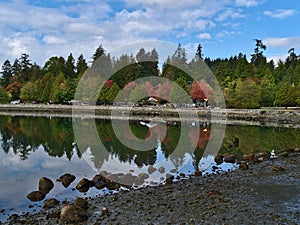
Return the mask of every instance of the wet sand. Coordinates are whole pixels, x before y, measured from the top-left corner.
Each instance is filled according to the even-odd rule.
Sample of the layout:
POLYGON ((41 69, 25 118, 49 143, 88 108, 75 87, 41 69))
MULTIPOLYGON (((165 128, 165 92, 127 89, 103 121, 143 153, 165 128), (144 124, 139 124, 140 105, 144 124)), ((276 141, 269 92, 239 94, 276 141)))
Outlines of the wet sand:
MULTIPOLYGON (((300 154, 299 149, 293 149, 275 159, 270 159, 260 162, 249 162, 248 169, 238 169, 234 171, 206 176, 205 174, 154 187, 148 187, 137 190, 124 191, 111 195, 87 198, 88 208, 85 212, 87 221, 73 224, 300 224, 300 154)), ((35 214, 13 215, 3 224, 66 224, 60 220, 61 204, 51 209, 43 209, 35 214)))

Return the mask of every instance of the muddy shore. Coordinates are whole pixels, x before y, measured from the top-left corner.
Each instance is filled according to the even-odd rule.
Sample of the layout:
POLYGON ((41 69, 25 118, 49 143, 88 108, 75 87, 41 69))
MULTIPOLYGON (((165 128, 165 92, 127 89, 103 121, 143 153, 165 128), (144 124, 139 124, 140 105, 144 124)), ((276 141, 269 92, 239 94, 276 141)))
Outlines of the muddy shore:
MULTIPOLYGON (((115 194, 83 199, 79 199, 80 204, 87 204, 85 209, 82 209, 86 221, 72 224, 300 224, 300 153, 298 148, 293 150, 287 150, 279 157, 258 162, 248 162, 248 168, 239 168, 234 171, 208 176, 204 174, 181 180, 167 184, 154 187, 148 187, 136 190, 124 191, 115 194)), ((40 212, 33 214, 13 215, 3 224, 65 224, 61 219, 61 210, 63 203, 59 203, 55 208, 43 208, 40 212)))

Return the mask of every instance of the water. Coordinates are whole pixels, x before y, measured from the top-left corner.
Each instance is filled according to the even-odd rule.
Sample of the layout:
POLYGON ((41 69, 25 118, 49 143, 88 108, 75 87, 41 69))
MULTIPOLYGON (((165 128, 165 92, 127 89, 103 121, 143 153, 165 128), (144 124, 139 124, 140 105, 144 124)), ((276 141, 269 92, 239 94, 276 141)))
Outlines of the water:
MULTIPOLYGON (((266 150, 270 151, 273 149, 277 152, 283 149, 300 146, 300 129, 284 127, 250 126, 242 125, 223 125, 206 122, 185 121, 179 122, 160 120, 152 122, 146 121, 129 121, 129 130, 127 121, 117 120, 115 126, 108 120, 75 119, 72 124, 72 118, 23 117, 0 116, 0 182, 1 186, 0 197, 0 221, 5 219, 9 214, 40 210, 43 202, 33 203, 26 197, 29 193, 38 189, 38 180, 45 175, 55 183, 54 187, 45 199, 56 198, 61 201, 66 199, 70 200, 77 196, 91 196, 100 195, 110 192, 106 189, 100 190, 91 187, 87 193, 81 193, 75 189, 77 183, 84 177, 91 179, 99 172, 105 171, 111 174, 111 178, 119 179, 118 182, 128 182, 138 187, 163 183, 168 176, 172 175, 177 176, 181 173, 186 174, 193 174, 197 169, 204 173, 211 173, 215 164, 213 160, 216 153, 236 153, 239 157, 252 151, 266 150), (76 175, 76 179, 68 188, 64 188, 61 183, 54 181, 66 172, 76 175), (123 180, 119 178, 126 174, 130 174, 130 178, 135 177, 135 181, 123 180), (135 142, 134 135, 147 142, 135 142), (136 178, 146 174, 146 178, 136 182, 136 178), (133 143, 136 149, 129 148, 129 143, 133 143), (216 147, 220 144, 220 148, 216 147)), ((236 165, 232 164, 223 164, 221 169, 226 171, 234 169, 236 165)))

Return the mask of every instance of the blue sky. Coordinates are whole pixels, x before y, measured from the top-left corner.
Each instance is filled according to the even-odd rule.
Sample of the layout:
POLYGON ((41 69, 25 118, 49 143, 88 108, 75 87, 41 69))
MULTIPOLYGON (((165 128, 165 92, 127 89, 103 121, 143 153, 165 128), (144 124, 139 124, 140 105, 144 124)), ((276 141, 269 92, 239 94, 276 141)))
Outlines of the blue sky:
POLYGON ((203 53, 205 57, 215 58, 219 57, 223 58, 236 55, 240 52, 246 54, 248 59, 253 52, 255 43, 253 39, 261 39, 268 49, 264 52, 268 59, 285 59, 290 48, 295 48, 295 53, 300 55, 300 32, 299 28, 300 14, 300 5, 298 0, 179 0, 67 0, 0 0, 0 60, 1 66, 6 59, 12 61, 23 53, 29 54, 31 60, 42 66, 52 56, 60 56, 67 57, 71 52, 76 59, 82 53, 88 60, 101 43, 108 52, 121 45, 138 41, 149 40, 169 41, 175 43, 181 43, 189 52, 194 52, 199 42, 203 47, 203 53))

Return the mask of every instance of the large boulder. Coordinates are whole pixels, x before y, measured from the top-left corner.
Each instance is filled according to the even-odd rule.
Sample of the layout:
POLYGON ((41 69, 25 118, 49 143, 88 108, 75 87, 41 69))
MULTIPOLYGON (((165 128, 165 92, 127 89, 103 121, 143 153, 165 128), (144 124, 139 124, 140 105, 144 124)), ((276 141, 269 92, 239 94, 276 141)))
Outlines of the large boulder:
POLYGON ((27 197, 28 199, 34 202, 37 202, 43 200, 45 198, 45 194, 39 191, 34 191, 30 193, 27 195, 27 197))
POLYGON ((41 179, 40 177, 39 184, 39 191, 40 191, 46 194, 46 193, 50 192, 50 191, 54 186, 54 184, 51 179, 50 179, 46 177, 42 177, 41 179))
POLYGON ((64 187, 67 188, 76 178, 74 175, 67 173, 61 176, 61 177, 56 180, 56 181, 61 182, 64 187))

